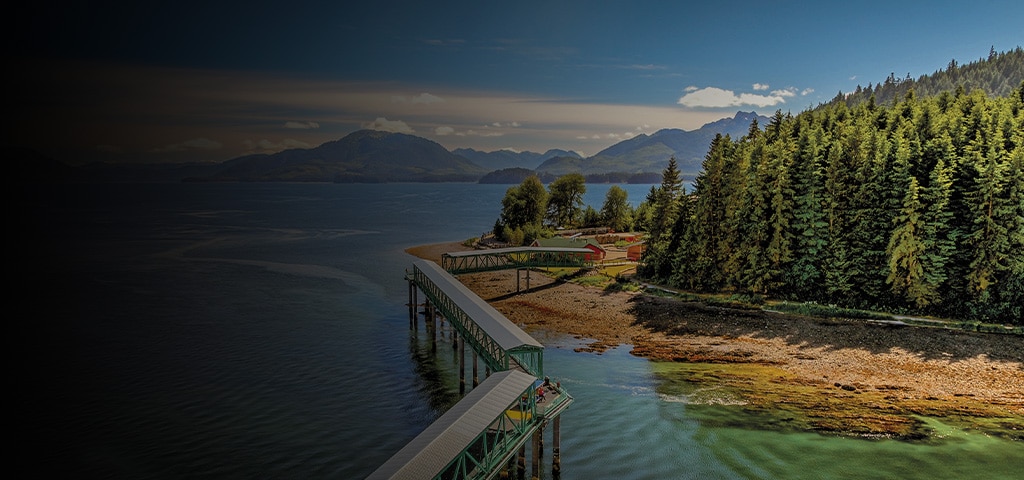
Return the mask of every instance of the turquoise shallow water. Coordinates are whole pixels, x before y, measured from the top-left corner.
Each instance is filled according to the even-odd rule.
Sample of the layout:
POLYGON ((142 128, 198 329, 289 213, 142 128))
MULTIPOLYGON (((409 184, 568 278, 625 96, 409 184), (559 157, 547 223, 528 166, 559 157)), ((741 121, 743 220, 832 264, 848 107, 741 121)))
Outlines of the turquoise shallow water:
MULTIPOLYGON (((19 414, 31 419, 32 428, 18 434, 25 459, 40 475, 85 478, 364 478, 458 399, 458 379, 451 354, 429 355, 422 338, 408 331, 406 271, 412 261, 405 247, 474 237, 494 224, 506 186, 449 184, 438 185, 158 184, 40 186, 29 193, 34 271, 46 273, 49 300, 35 304, 38 320, 25 327, 33 355, 15 358, 26 367, 26 396, 17 399, 19 414)), ((577 399, 562 418, 562 478, 703 478, 1014 478, 1024 464, 1024 445, 935 424, 942 439, 925 444, 767 431, 738 404, 707 404, 682 387, 673 392, 673 369, 630 356, 624 346, 601 355, 572 352, 575 339, 544 335, 546 370, 577 399)), ((599 208, 607 186, 590 186, 586 202, 599 208)), ((639 202, 650 186, 629 186, 630 201, 639 202)))

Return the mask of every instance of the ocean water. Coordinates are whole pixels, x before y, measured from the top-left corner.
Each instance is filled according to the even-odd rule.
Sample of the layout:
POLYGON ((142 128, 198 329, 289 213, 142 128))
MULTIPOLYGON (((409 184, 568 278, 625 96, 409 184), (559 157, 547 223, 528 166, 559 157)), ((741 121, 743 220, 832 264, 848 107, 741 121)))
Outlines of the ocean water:
MULTIPOLYGON (((89 184, 31 186, 22 194, 30 219, 21 225, 14 294, 32 313, 12 321, 13 368, 25 394, 14 396, 15 430, 15 460, 30 467, 34 477, 142 479, 189 478, 364 478, 458 400, 458 377, 450 348, 431 354, 423 334, 408 329, 408 287, 403 277, 413 258, 403 252, 409 246, 470 238, 492 228, 507 186, 456 184, 331 185, 327 184, 89 184)), ((1024 464, 1024 444, 963 431, 930 419, 940 437, 926 444, 775 432, 744 416, 741 405, 694 400, 690 392, 665 389, 680 369, 630 356, 626 345, 600 355, 574 352, 577 340, 552 333, 538 337, 546 346, 545 369, 577 399, 562 418, 562 479, 1016 478, 1024 464)), ((608 185, 589 185, 585 201, 599 210, 608 185)), ((625 186, 634 205, 643 199, 650 185, 625 186)))

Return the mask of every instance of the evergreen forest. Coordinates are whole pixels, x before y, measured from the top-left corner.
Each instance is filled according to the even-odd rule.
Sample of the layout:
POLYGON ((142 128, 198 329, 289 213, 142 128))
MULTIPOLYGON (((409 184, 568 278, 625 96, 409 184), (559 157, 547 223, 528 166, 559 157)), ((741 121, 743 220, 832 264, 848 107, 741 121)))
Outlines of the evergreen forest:
POLYGON ((687 191, 673 157, 661 179, 635 211, 626 205, 624 192, 613 188, 600 212, 580 206, 584 178, 577 174, 552 182, 550 195, 535 175, 507 192, 494 232, 497 238, 518 245, 553 234, 552 227, 603 225, 646 232, 646 250, 636 273, 645 280, 692 292, 731 293, 751 298, 768 298, 910 315, 930 315, 968 321, 1024 325, 1024 51, 1021 47, 964 65, 952 61, 946 69, 916 80, 890 78, 795 115, 778 110, 764 128, 755 120, 742 138, 717 135, 711 143, 691 190, 687 191))
POLYGON ((870 99, 853 106, 837 101, 794 116, 777 111, 763 131, 754 123, 740 140, 720 135, 713 140, 691 192, 683 192, 670 163, 660 186, 650 195, 654 211, 669 212, 670 220, 653 224, 640 276, 687 290, 709 292, 727 291, 857 308, 1021 324, 1024 299, 1024 81, 1008 95, 996 98, 979 89, 968 92, 961 87, 922 99, 910 88, 900 100, 884 106, 870 99))

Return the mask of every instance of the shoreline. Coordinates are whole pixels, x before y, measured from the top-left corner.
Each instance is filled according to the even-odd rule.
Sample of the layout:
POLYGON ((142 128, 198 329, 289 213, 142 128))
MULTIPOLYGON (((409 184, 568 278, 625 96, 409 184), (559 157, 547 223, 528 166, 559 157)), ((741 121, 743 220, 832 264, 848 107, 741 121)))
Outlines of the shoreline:
MULTIPOLYGON (((781 428, 854 436, 923 439, 929 435, 919 416, 942 417, 990 434, 1024 441, 1024 350, 1020 337, 911 326, 893 327, 852 320, 819 318, 757 310, 743 310, 624 292, 614 292, 555 280, 539 271, 531 275, 531 290, 515 294, 515 271, 498 271, 458 276, 467 287, 528 332, 542 330, 569 335, 589 343, 575 351, 600 354, 607 349, 630 345, 632 355, 658 361, 717 366, 718 375, 693 374, 689 381, 727 388, 747 402, 745 409, 766 412, 782 409, 797 417, 781 428)), ((438 263, 443 252, 472 250, 458 242, 413 246, 405 252, 438 263)))

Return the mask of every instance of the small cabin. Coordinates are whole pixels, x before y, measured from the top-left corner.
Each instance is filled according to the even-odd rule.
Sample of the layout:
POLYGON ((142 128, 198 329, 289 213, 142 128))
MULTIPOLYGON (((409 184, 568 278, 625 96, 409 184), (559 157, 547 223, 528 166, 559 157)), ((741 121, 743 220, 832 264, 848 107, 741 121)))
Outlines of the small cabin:
POLYGON ((627 246, 627 251, 626 256, 628 260, 633 261, 639 261, 646 247, 645 243, 639 242, 627 246))

